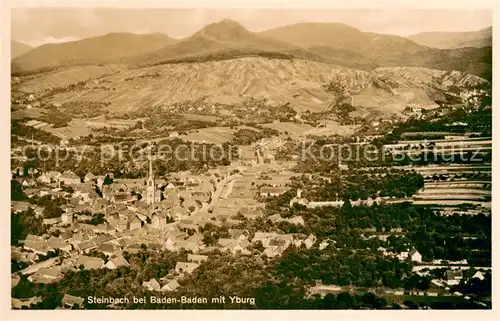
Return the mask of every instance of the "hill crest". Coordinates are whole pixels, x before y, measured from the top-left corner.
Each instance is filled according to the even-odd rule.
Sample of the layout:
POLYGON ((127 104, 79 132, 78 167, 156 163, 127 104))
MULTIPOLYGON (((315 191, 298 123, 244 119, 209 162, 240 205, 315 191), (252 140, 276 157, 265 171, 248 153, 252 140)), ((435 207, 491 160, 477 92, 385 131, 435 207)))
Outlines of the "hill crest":
POLYGON ((479 48, 492 46, 492 26, 475 31, 465 32, 424 32, 408 36, 409 39, 419 44, 440 49, 455 49, 467 47, 472 47, 479 48))
POLYGON ((34 49, 12 60, 13 71, 20 70, 34 70, 43 68, 82 64, 98 64, 118 62, 121 59, 158 49, 170 43, 176 42, 176 40, 163 34, 141 34, 141 35, 129 33, 109 33, 104 35, 68 42, 56 44, 45 44, 34 49))
POLYGON ((22 42, 14 40, 11 40, 11 59, 13 59, 26 53, 34 49, 35 48, 31 46, 22 42))

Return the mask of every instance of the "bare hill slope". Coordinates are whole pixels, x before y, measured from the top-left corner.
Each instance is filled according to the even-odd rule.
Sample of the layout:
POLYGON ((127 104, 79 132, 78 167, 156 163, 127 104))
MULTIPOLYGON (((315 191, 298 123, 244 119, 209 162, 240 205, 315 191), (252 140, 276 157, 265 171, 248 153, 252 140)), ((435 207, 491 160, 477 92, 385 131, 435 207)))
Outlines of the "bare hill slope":
MULTIPOLYGON (((487 81, 479 77, 458 72, 451 72, 415 67, 378 68, 370 72, 356 69, 335 66, 325 63, 297 59, 291 60, 268 59, 260 57, 248 57, 236 59, 198 63, 167 64, 132 70, 123 70, 119 73, 102 77, 98 86, 91 80, 74 90, 59 92, 50 97, 50 101, 60 103, 75 101, 96 101, 110 104, 107 108, 116 112, 130 112, 162 104, 168 104, 207 97, 209 101, 230 104, 237 104, 249 98, 266 99, 269 104, 275 105, 289 102, 294 109, 318 111, 325 110, 334 99, 334 95, 326 91, 323 85, 331 81, 344 84, 351 94, 354 106, 376 109, 385 112, 398 113, 411 104, 432 107, 451 86, 470 87, 487 81)), ((28 92, 39 92, 45 89, 39 85, 45 80, 40 76, 35 84, 23 81, 16 89, 28 92)))

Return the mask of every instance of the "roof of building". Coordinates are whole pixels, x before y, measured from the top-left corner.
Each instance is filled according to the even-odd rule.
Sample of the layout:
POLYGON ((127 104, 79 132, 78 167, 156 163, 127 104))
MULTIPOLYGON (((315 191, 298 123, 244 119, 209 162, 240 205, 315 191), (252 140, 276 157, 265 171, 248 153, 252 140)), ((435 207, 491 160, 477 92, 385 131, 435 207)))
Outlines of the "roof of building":
POLYGON ((446 271, 446 276, 447 280, 451 280, 460 279, 463 277, 463 273, 462 270, 448 270, 450 271, 446 271))
POLYGON ((124 251, 130 251, 128 252, 133 251, 131 252, 135 251, 138 251, 142 248, 138 247, 140 246, 136 244, 131 244, 127 245, 124 249, 124 251))
POLYGON ((94 248, 97 245, 91 240, 87 241, 85 241, 80 243, 75 246, 78 250, 82 251, 94 248))
POLYGON ((202 255, 188 254, 188 258, 187 256, 188 261, 197 261, 199 262, 208 260, 208 256, 204 255, 202 255))
POLYGON ((94 173, 89 172, 85 175, 86 180, 87 179, 93 179, 97 177, 93 174, 94 173))
POLYGON ((25 239, 25 241, 43 241, 43 238, 40 236, 29 234, 28 234, 25 239))
POLYGON ((116 246, 110 243, 103 243, 102 245, 101 243, 98 249, 99 251, 108 253, 112 253, 116 250, 116 246))
POLYGON ((71 246, 67 243, 66 243, 60 239, 52 236, 48 241, 47 239, 47 244, 50 248, 57 249, 65 248, 69 246, 71 246))
POLYGON ((71 171, 66 171, 58 177, 60 178, 58 179, 63 180, 80 180, 80 177, 73 172, 71 171))
POLYGON ((154 279, 154 278, 146 282, 145 280, 142 285, 147 288, 155 290, 159 290, 161 287, 159 283, 156 279, 154 279))
POLYGON ((415 255, 413 254, 420 253, 414 248, 413 248, 409 251, 408 255, 411 256, 415 255))
POLYGON ((85 299, 80 297, 69 295, 70 294, 65 294, 61 301, 63 304, 73 306, 74 304, 81 305, 83 304, 84 300, 85 299))
POLYGON ((57 278, 62 277, 61 267, 59 266, 55 266, 51 267, 45 268, 40 268, 37 273, 44 276, 53 278, 57 278))
POLYGON ((130 223, 142 223, 142 222, 137 216, 136 214, 135 216, 134 216, 130 219, 130 223))
POLYGON ((175 269, 176 270, 182 269, 182 271, 189 273, 193 272, 198 266, 199 268, 199 264, 195 263, 187 262, 177 262, 175 269))
POLYGON ((117 224, 119 226, 127 225, 129 222, 127 219, 118 219, 117 224))
POLYGON ((277 213, 278 214, 274 214, 266 218, 272 222, 276 222, 283 221, 284 219, 281 215, 277 213))
POLYGON ((268 239, 278 238, 279 237, 278 233, 272 232, 255 232, 254 237, 252 240, 252 242, 260 241, 268 239))
POLYGON ((83 233, 79 232, 81 233, 73 234, 72 239, 72 241, 81 242, 87 241, 91 239, 90 238, 87 234, 83 233))
POLYGON ((101 258, 86 256, 80 256, 77 261, 76 264, 77 268, 78 266, 83 265, 85 269, 97 269, 101 268, 104 263, 104 262, 101 258))
POLYGON ((124 201, 128 200, 131 196, 131 194, 127 192, 118 192, 113 195, 114 200, 117 201, 124 201))
POLYGON ((165 285, 162 289, 162 290, 167 288, 173 291, 180 287, 180 285, 176 279, 175 279, 171 281, 165 285))
POLYGON ((221 246, 225 247, 231 245, 229 244, 235 243, 235 240, 230 238, 219 238, 218 240, 218 244, 221 246))
POLYGON ((29 240, 24 242, 24 248, 31 249, 37 252, 45 253, 49 251, 50 249, 47 245, 45 240, 39 240, 31 241, 29 240))
POLYGON ((123 266, 129 266, 129 262, 124 258, 122 254, 118 253, 116 253, 116 254, 112 256, 110 260, 116 267, 123 266))

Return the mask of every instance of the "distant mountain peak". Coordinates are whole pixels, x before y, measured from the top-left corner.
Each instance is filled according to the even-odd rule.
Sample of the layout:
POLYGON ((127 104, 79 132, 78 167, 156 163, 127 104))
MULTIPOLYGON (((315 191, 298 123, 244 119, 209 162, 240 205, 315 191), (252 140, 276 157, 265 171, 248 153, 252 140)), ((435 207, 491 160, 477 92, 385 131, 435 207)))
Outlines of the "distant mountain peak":
POLYGON ((226 18, 218 22, 213 23, 210 25, 223 25, 233 27, 237 27, 245 29, 244 28, 239 22, 238 22, 229 18, 226 18))
POLYGON ((241 36, 251 33, 247 29, 237 22, 231 19, 227 18, 218 22, 213 23, 206 26, 198 32, 204 36, 213 37, 219 39, 232 38, 241 36))

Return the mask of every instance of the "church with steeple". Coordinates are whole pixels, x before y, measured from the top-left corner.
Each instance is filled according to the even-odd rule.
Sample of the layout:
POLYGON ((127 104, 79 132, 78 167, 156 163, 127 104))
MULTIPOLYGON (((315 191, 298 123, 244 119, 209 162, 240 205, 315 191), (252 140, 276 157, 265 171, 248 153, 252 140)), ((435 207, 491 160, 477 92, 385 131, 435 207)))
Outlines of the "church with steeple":
POLYGON ((151 149, 150 148, 149 159, 149 171, 148 176, 146 182, 146 203, 150 205, 153 205, 155 200, 155 186, 153 170, 152 165, 151 149))
POLYGON ((165 212, 161 208, 161 197, 162 193, 160 189, 157 189, 154 177, 152 159, 151 150, 150 146, 149 155, 149 170, 148 175, 145 182, 146 187, 145 196, 145 201, 147 205, 149 205, 151 213, 151 226, 156 229, 163 230, 167 223, 167 217, 165 212))
POLYGON ((151 205, 154 207, 155 203, 160 203, 161 193, 157 192, 156 184, 155 183, 153 169, 151 152, 151 148, 150 146, 149 159, 149 170, 148 175, 146 181, 146 189, 145 198, 146 204, 151 205))

